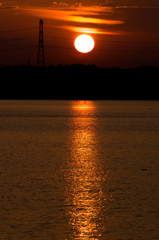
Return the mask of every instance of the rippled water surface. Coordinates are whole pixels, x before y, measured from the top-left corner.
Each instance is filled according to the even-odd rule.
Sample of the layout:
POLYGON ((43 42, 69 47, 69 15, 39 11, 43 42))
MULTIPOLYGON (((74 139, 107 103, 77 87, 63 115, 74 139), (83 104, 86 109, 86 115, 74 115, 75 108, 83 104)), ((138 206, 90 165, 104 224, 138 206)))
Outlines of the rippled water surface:
POLYGON ((4 101, 0 100, 0 240, 65 240, 75 239, 84 240, 88 239, 97 240, 148 240, 159 239, 159 106, 159 102, 151 101, 74 101, 4 101))

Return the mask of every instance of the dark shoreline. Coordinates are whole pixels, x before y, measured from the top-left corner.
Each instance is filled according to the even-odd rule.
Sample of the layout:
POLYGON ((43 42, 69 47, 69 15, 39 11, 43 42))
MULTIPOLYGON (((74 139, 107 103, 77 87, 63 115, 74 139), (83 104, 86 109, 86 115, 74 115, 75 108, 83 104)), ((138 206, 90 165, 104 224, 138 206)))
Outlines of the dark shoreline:
POLYGON ((100 100, 159 100, 159 92, 158 88, 159 74, 159 68, 155 67, 144 66, 136 68, 125 69, 113 68, 99 68, 94 65, 82 65, 79 64, 75 65, 65 65, 42 67, 36 67, 21 65, 23 66, 12 66, 0 67, 0 99, 26 99, 71 100, 77 99, 100 100))

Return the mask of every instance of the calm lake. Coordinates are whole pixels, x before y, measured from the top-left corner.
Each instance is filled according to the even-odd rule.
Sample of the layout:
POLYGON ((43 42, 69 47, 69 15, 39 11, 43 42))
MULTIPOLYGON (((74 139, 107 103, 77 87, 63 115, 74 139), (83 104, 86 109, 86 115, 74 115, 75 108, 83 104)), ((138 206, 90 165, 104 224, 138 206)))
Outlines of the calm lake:
POLYGON ((153 101, 23 101, 0 100, 0 239, 5 240, 88 240, 148 240, 159 239, 159 101, 153 101))

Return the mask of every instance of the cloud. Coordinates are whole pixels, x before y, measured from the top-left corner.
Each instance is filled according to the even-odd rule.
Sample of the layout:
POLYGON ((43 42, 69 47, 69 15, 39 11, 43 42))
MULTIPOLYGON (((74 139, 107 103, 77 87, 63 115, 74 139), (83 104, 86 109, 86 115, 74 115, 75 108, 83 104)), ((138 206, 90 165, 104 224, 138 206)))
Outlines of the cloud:
MULTIPOLYGON (((109 31, 101 30, 100 29, 100 25, 103 29, 103 27, 110 26, 114 26, 123 24, 124 22, 125 21, 116 19, 118 20, 112 18, 113 9, 109 7, 93 6, 81 6, 79 7, 72 6, 68 7, 57 7, 50 9, 52 8, 31 8, 25 9, 25 10, 27 14, 42 18, 51 19, 56 20, 56 28, 62 28, 73 31, 78 32, 76 31, 82 32, 82 28, 84 33, 85 31, 90 32, 104 34, 115 34, 115 32, 110 30, 109 31)), ((55 7, 56 6, 56 2, 54 2, 55 7)))
POLYGON ((80 33, 95 34, 100 34, 113 35, 117 35, 121 34, 120 32, 110 31, 102 30, 101 28, 85 27, 78 27, 69 25, 67 26, 61 26, 61 28, 69 30, 75 32, 80 33))
POLYGON ((0 10, 6 10, 13 9, 17 9, 20 7, 17 5, 13 5, 6 3, 2 3, 1 1, 0 6, 0 10))

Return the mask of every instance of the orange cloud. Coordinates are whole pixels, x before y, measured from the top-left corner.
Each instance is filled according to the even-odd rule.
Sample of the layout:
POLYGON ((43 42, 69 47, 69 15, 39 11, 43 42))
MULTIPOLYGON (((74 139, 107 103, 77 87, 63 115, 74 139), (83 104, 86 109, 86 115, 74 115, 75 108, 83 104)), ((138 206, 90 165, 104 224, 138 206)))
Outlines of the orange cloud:
POLYGON ((87 7, 76 7, 72 6, 74 7, 60 8, 47 9, 45 8, 24 8, 26 9, 24 11, 28 14, 42 18, 53 19, 60 21, 63 21, 67 23, 70 22, 73 26, 68 26, 71 24, 66 24, 66 26, 60 26, 60 24, 55 26, 56 27, 62 28, 70 30, 77 32, 97 33, 104 34, 116 34, 118 33, 105 31, 95 28, 93 28, 92 24, 97 25, 99 25, 99 29, 101 24, 102 25, 119 25, 125 23, 121 20, 117 20, 107 19, 107 14, 112 12, 113 10, 112 8, 108 7, 93 6, 87 7), (76 24, 91 24, 91 28, 87 27, 88 28, 74 26, 76 24))

